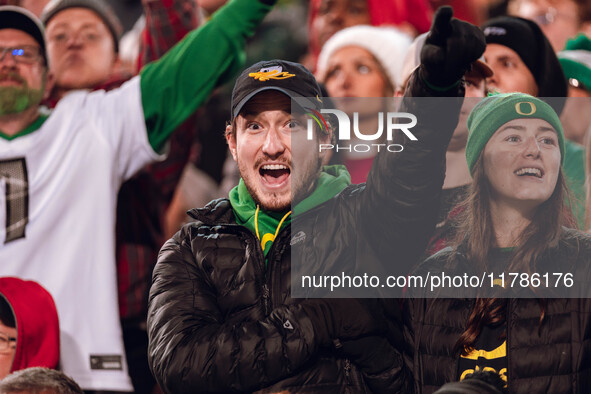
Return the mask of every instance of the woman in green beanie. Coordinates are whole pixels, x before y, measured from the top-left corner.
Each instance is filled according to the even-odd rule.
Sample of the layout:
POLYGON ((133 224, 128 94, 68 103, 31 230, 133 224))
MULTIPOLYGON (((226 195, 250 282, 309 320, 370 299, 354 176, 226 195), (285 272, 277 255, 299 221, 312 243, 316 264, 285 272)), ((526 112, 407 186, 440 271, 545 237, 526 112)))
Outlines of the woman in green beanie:
POLYGON ((438 279, 405 300, 407 323, 407 367, 413 372, 415 393, 431 393, 447 382, 462 380, 469 374, 480 371, 495 371, 507 384, 508 393, 591 393, 591 306, 589 290, 591 279, 591 237, 566 227, 564 197, 566 190, 561 165, 564 155, 564 135, 558 116, 547 103, 526 94, 512 93, 486 97, 473 110, 468 119, 469 136, 467 141, 466 156, 473 180, 468 198, 465 202, 456 241, 421 264, 415 275, 438 279), (452 278, 447 284, 441 279, 445 277, 452 278))

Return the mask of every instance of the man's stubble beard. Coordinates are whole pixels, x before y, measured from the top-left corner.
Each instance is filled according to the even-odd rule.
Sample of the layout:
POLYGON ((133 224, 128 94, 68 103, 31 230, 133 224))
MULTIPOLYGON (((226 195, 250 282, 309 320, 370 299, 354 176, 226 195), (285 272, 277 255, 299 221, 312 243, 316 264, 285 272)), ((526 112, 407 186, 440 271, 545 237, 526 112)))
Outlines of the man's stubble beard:
POLYGON ((302 180, 301 184, 294 184, 292 180, 295 172, 293 165, 291 168, 290 180, 291 184, 290 191, 290 197, 288 203, 282 203, 279 201, 280 197, 274 193, 271 194, 271 201, 267 204, 263 204, 257 193, 254 184, 249 178, 244 176, 247 172, 244 167, 244 163, 238 160, 238 166, 240 175, 244 182, 249 193, 256 205, 261 207, 263 210, 280 212, 285 211, 301 201, 313 191, 322 167, 322 161, 319 157, 316 166, 310 166, 304 175, 300 179, 302 180))

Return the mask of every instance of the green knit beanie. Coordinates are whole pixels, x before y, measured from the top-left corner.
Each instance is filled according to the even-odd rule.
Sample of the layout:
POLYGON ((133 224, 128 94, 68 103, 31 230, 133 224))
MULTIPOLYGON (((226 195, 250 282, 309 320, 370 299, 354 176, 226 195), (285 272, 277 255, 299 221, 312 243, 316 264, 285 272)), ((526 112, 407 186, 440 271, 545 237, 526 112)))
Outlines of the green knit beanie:
POLYGON ((576 38, 567 41, 566 48, 557 54, 560 63, 566 78, 572 86, 576 86, 591 92, 591 39, 583 34, 579 34, 576 38))
POLYGON ((469 116, 467 122, 469 133, 466 148, 466 159, 471 173, 474 165, 485 146, 494 133, 504 124, 514 119, 527 118, 536 118, 545 120, 557 131, 562 164, 565 154, 565 146, 563 130, 559 117, 549 104, 535 97, 522 93, 495 94, 485 98, 474 107, 469 116))

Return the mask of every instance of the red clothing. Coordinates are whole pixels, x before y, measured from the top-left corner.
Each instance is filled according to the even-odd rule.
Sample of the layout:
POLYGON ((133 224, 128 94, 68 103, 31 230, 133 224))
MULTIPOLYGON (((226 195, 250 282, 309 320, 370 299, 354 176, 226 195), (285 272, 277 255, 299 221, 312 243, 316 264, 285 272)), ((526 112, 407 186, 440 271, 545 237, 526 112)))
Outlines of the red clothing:
MULTIPOLYGON (((148 166, 122 185, 118 195, 117 210, 116 238, 117 279, 120 314, 129 371, 136 393, 152 392, 156 384, 148 368, 147 355, 147 334, 145 330, 145 321, 147 313, 148 294, 151 283, 152 271, 157 259, 158 252, 165 241, 164 237, 163 218, 189 157, 196 132, 195 123, 195 113, 174 131, 168 142, 168 156, 166 160, 154 163, 148 166)), ((198 26, 196 1, 192 0, 142 0, 147 25, 141 35, 140 52, 138 59, 138 71, 144 65, 161 57, 187 34, 198 26)))
POLYGON ((419 33, 423 33, 429 30, 431 23, 433 13, 428 3, 423 0, 367 0, 371 18, 371 22, 373 26, 388 25, 398 25, 404 22, 410 23, 419 33))
POLYGON ((481 12, 480 11, 481 6, 479 6, 477 2, 473 2, 469 0, 430 0, 431 5, 432 9, 436 9, 447 4, 453 8, 455 18, 469 22, 479 27, 485 21, 481 12))
POLYGON ((178 42, 190 31, 198 26, 198 14, 196 2, 193 0, 142 0, 146 19, 146 25, 141 37, 141 42, 140 53, 138 57, 138 71, 144 65, 152 61, 159 59, 169 49, 178 42))
MULTIPOLYGON (((123 184, 118 195, 116 237, 118 285, 120 316, 124 319, 135 319, 138 323, 144 321, 147 313, 147 300, 153 266, 156 262, 158 251, 165 241, 163 231, 162 218, 171 200, 185 165, 188 161, 195 134, 195 115, 191 115, 170 137, 168 155, 165 161, 154 163, 123 184)), ((150 62, 159 58, 187 34, 198 26, 196 3, 192 0, 142 0, 146 19, 146 26, 141 36, 141 45, 138 60, 138 69, 150 62)))
POLYGON ((32 281, 27 281, 12 277, 2 277, 0 281, 0 292, 11 306, 15 316, 17 333, 16 351, 10 372, 32 367, 44 367, 56 369, 58 365, 60 352, 59 327, 58 315, 54 301, 49 292, 36 282, 32 281))
POLYGON ((351 177, 351 184, 358 184, 367 182, 367 177, 372 166, 374 157, 367 157, 369 158, 355 159, 345 159, 344 163, 351 177))
POLYGON ((171 200, 184 168, 188 160, 195 133, 195 115, 193 115, 174 131, 169 140, 168 156, 166 160, 154 163, 148 166, 122 185, 118 195, 116 233, 116 248, 119 307, 121 318, 137 319, 139 323, 145 321, 147 310, 147 301, 153 268, 156 262, 158 253, 164 242, 163 216, 171 200))
MULTIPOLYGON (((426 0, 367 0, 368 9, 370 14, 371 26, 379 26, 384 25, 397 26, 405 22, 407 22, 415 28, 419 34, 429 30, 433 16, 433 12, 426 0)), ((314 60, 314 65, 319 54, 322 49, 318 40, 317 34, 314 33, 312 26, 321 4, 323 0, 310 0, 308 19, 309 45, 309 51, 314 60)))

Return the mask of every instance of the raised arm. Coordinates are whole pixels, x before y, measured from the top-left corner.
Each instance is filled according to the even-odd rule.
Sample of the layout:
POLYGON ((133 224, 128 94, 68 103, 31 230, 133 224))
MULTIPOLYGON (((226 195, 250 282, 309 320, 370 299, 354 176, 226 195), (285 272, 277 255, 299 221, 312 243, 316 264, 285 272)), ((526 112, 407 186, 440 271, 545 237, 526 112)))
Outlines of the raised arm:
POLYGON ((372 250, 378 250, 380 260, 396 265, 396 274, 407 274, 411 265, 415 263, 423 252, 435 224, 439 205, 440 193, 445 174, 445 155, 448 143, 457 124, 464 93, 462 77, 472 62, 480 57, 485 47, 484 36, 476 26, 453 18, 451 7, 441 7, 436 14, 432 28, 421 53, 421 66, 413 73, 400 111, 416 115, 417 123, 411 130, 418 141, 411 141, 404 132, 396 131, 394 142, 405 146, 401 153, 380 152, 375 159, 368 178, 361 214, 363 231, 370 243, 375 243, 372 250))
POLYGON ((161 59, 146 66, 140 71, 142 103, 148 136, 151 146, 157 151, 161 148, 168 137, 209 95, 215 86, 224 82, 241 68, 244 60, 245 39, 250 36, 277 0, 232 0, 214 14, 210 20, 198 29, 190 33, 180 42, 168 51, 161 59))

